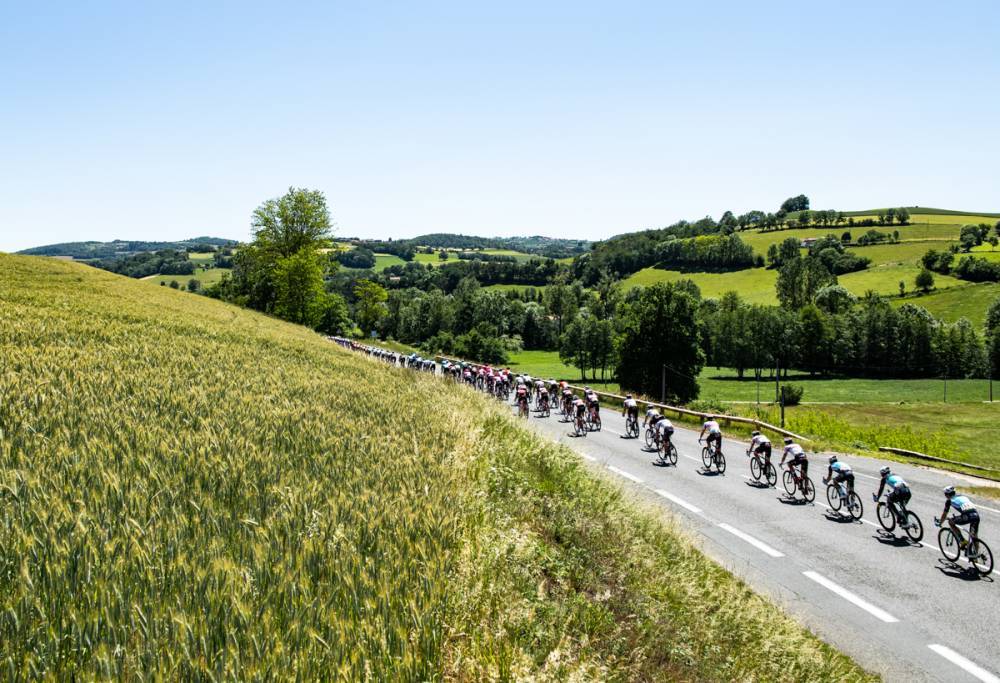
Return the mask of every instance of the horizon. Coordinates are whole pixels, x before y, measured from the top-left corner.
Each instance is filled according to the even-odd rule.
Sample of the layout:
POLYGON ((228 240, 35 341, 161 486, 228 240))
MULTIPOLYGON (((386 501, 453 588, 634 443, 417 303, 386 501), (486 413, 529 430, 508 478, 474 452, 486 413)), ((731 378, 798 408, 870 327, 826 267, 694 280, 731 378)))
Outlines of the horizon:
POLYGON ((302 6, 275 17, 263 3, 229 8, 188 5, 162 9, 113 4, 94 9, 72 5, 9 8, 1 33, 0 56, 12 66, 2 78, 8 106, 0 109, 5 163, 0 169, 0 250, 13 251, 58 242, 128 240, 170 241, 205 235, 247 241, 252 209, 294 185, 325 192, 338 235, 397 240, 435 232, 497 237, 534 235, 591 240, 731 211, 775 210, 786 197, 805 193, 815 209, 861 210, 885 205, 995 211, 992 160, 1000 151, 994 124, 1000 114, 1000 96, 989 85, 1000 80, 1000 59, 991 50, 1000 7, 982 1, 950 9, 927 2, 871 6, 854 1, 834 8, 729 3, 709 8, 631 2, 611 12, 596 4, 511 5, 498 9, 443 3, 411 8, 302 6))

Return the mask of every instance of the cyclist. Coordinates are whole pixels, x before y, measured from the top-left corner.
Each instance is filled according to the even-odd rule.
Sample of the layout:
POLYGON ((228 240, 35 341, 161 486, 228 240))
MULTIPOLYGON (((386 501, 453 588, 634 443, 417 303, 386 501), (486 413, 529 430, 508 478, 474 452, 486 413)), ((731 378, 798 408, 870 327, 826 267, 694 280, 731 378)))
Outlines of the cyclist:
POLYGON ((828 472, 827 477, 822 480, 824 484, 828 483, 832 477, 834 483, 839 485, 845 483, 848 496, 854 489, 854 475, 852 469, 848 464, 840 462, 837 455, 832 455, 829 459, 828 472))
POLYGON ((559 392, 560 386, 554 379, 549 379, 549 394, 552 396, 557 396, 559 392))
POLYGON ((544 410, 549 408, 549 391, 545 386, 541 386, 538 390, 538 406, 539 410, 544 410))
POLYGON ((570 389, 568 385, 565 385, 562 390, 562 397, 564 408, 564 412, 567 414, 571 414, 571 410, 574 403, 574 395, 572 389, 570 389))
POLYGON ((748 454, 757 454, 763 456, 765 464, 765 471, 770 463, 770 459, 772 450, 772 446, 769 438, 758 430, 754 430, 751 435, 752 437, 748 454))
POLYGON ((908 525, 903 517, 902 506, 909 502, 911 494, 908 484, 903 478, 898 475, 892 474, 889 466, 883 466, 880 471, 881 478, 878 492, 873 495, 873 501, 877 501, 887 486, 890 490, 887 496, 887 503, 897 519, 898 523, 905 529, 908 525))
POLYGON ((642 427, 652 426, 663 417, 654 406, 650 405, 647 409, 642 427))
POLYGON ((589 412, 590 412, 592 421, 596 423, 600 423, 599 408, 599 396, 589 387, 585 387, 585 399, 587 403, 589 412))
POLYGON ((586 404, 583 399, 576 395, 572 400, 572 405, 573 405, 576 424, 582 428, 584 424, 586 412, 586 404))
POLYGON ((658 445, 662 445, 665 454, 668 450, 671 442, 671 437, 675 430, 670 420, 662 416, 655 422, 655 430, 657 437, 657 441, 658 445))
POLYGON ((971 539, 977 539, 980 519, 978 511, 970 499, 966 495, 956 494, 955 486, 948 486, 943 491, 946 500, 940 519, 935 519, 936 526, 940 526, 945 519, 950 507, 960 513, 946 519, 948 523, 956 537, 960 539, 960 548, 964 550, 967 544, 957 527, 965 524, 969 524, 969 534, 971 539))
POLYGON ((528 411, 528 399, 527 390, 524 384, 519 384, 516 391, 515 402, 518 405, 519 413, 523 411, 526 415, 528 411))
POLYGON ((622 417, 628 417, 637 422, 638 410, 638 404, 631 394, 627 394, 624 402, 623 403, 622 417))
POLYGON ((704 423, 699 438, 700 442, 705 435, 707 430, 708 436, 706 440, 706 446, 710 446, 715 441, 717 452, 722 453, 722 439, 721 428, 714 415, 708 415, 704 423))
POLYGON ((795 467, 798 466, 800 471, 800 487, 804 487, 804 482, 807 476, 808 464, 808 459, 804 450, 800 444, 794 442, 791 437, 784 437, 784 443, 785 445, 779 467, 784 465, 786 458, 791 457, 787 469, 795 475, 795 467))

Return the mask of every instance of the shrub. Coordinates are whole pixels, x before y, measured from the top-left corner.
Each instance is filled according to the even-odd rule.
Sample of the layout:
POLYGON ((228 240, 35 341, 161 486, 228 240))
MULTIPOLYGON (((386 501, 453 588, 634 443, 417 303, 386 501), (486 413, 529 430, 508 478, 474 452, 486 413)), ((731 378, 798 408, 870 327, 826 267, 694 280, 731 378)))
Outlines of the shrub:
POLYGON ((801 385, 785 384, 780 387, 780 396, 782 401, 785 406, 794 406, 800 403, 804 393, 804 389, 801 385))

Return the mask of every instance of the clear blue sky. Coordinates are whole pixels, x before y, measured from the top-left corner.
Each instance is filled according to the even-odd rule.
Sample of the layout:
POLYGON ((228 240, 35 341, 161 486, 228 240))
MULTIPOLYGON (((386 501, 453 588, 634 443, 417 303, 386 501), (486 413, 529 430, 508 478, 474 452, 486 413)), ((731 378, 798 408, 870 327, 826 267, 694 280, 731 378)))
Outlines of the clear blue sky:
POLYGON ((850 209, 910 204, 1000 212, 1000 56, 997 50, 1000 4, 995 2, 666 3, 513 2, 129 3, 2 3, 0 13, 0 250, 80 239, 171 239, 204 234, 246 239, 253 207, 293 185, 325 191, 341 235, 406 237, 429 231, 598 238, 731 210, 774 209, 786 196, 806 192, 816 208, 850 209))

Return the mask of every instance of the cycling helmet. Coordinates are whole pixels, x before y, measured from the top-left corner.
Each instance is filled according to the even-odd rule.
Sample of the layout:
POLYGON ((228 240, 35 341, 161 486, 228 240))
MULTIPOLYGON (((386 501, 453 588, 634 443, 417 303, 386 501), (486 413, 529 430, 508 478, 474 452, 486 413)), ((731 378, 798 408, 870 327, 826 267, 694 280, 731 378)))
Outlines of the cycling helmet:
POLYGON ((949 486, 945 488, 944 488, 943 492, 945 496, 950 498, 954 495, 956 491, 954 486, 949 486))
POLYGON ((785 437, 784 440, 784 442, 786 445, 790 445, 793 441, 794 440, 790 437, 785 437))
POLYGON ((751 436, 755 437, 761 434, 759 430, 755 430, 751 432, 751 436))
POLYGON ((632 395, 631 394, 627 394, 626 397, 626 399, 632 399, 632 395))
POLYGON ((883 477, 884 476, 888 475, 891 471, 889 466, 885 466, 880 469, 880 473, 883 477))
POLYGON ((829 457, 829 463, 832 464, 837 462, 838 461, 838 457, 835 455, 833 455, 829 457))
POLYGON ((588 386, 585 386, 585 391, 589 391, 592 389, 588 386))

